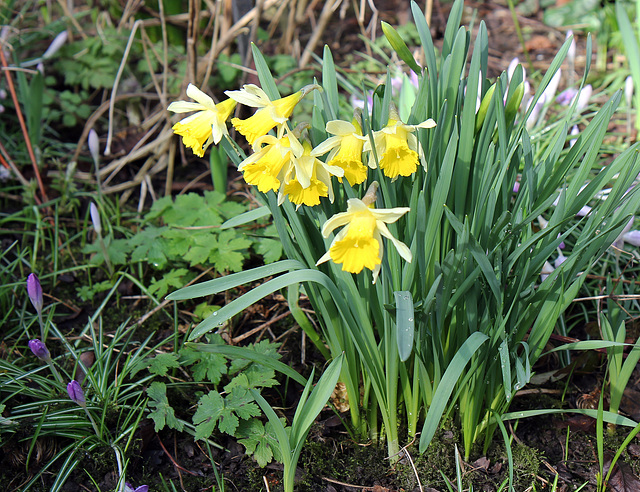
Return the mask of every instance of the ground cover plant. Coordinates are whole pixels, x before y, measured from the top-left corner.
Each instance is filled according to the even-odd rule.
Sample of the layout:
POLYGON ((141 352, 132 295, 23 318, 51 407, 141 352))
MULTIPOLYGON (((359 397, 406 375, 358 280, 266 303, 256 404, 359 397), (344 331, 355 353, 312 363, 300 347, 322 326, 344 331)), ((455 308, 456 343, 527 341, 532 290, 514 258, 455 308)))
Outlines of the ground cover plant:
MULTIPOLYGON (((638 149, 632 134, 635 63, 608 75, 591 69, 591 36, 579 36, 585 58, 576 57, 576 37, 567 31, 541 70, 529 61, 494 66, 492 23, 472 18, 461 0, 448 5, 445 23, 412 2, 401 27, 397 18, 380 23, 374 1, 366 29, 364 5, 350 5, 363 31, 361 57, 335 43, 321 49, 317 37, 330 25, 331 3, 304 11, 320 20, 300 57, 273 55, 273 32, 282 28, 285 41, 301 35, 302 1, 283 24, 286 2, 275 1, 241 11, 242 3, 207 5, 197 26, 163 3, 156 11, 117 6, 69 12, 12 3, 3 8, 5 54, 6 117, 0 123, 2 166, 10 171, 1 196, 3 342, 0 348, 2 480, 12 490, 351 490, 364 487, 382 490, 629 490, 637 489, 638 376, 637 271, 638 149), (41 18, 56 32, 21 32, 19 23, 41 18), (95 18, 98 36, 91 36, 74 19, 95 18), (254 20, 250 37, 240 30, 254 20), (365 75, 344 67, 367 67, 365 75)), ((613 8, 630 58, 637 49, 633 10, 621 3, 613 8)), ((608 57, 600 42, 596 60, 608 57)))

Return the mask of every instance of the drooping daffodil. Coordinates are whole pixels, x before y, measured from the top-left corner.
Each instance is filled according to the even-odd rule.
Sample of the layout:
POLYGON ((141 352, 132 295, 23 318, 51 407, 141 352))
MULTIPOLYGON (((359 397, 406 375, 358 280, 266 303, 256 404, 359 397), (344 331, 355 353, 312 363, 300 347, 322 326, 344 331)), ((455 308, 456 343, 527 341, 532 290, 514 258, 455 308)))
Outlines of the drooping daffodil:
POLYGON ((242 172, 245 180, 248 184, 256 186, 260 192, 265 193, 271 190, 278 191, 285 178, 290 172, 293 163, 293 159, 303 154, 303 147, 293 133, 288 131, 279 138, 272 135, 264 135, 255 140, 253 147, 254 152, 239 165, 238 170, 242 172))
POLYGON ((195 155, 203 157, 205 151, 212 143, 218 144, 224 135, 228 134, 226 122, 236 106, 236 102, 232 99, 228 99, 219 103, 215 104, 212 98, 190 83, 186 91, 186 95, 197 102, 183 101, 177 101, 170 104, 168 110, 177 113, 196 112, 172 126, 173 131, 182 137, 184 146, 192 149, 195 155))
POLYGON ((244 105, 259 108, 252 116, 246 119, 233 118, 231 122, 238 132, 244 136, 252 146, 258 138, 265 135, 274 127, 278 126, 278 137, 284 130, 284 124, 291 115, 295 107, 304 96, 313 90, 321 87, 316 84, 307 85, 300 90, 288 96, 271 101, 266 93, 259 87, 253 84, 246 84, 239 90, 225 92, 230 98, 244 105))
POLYGON ((285 177, 285 184, 279 197, 279 204, 283 203, 286 195, 298 207, 302 205, 312 206, 320 204, 320 197, 328 197, 332 203, 334 198, 331 176, 344 177, 345 171, 340 167, 324 163, 312 155, 312 146, 306 139, 303 143, 303 154, 293 160, 293 165, 290 169, 289 175, 285 177))
MULTIPOLYGON (((413 133, 419 128, 433 128, 436 124, 433 119, 429 119, 417 125, 407 125, 400 120, 396 110, 392 107, 389 113, 389 118, 386 126, 380 130, 373 133, 374 143, 379 165, 385 176, 393 178, 400 176, 409 176, 416 172, 419 159, 417 138, 413 133)), ((371 152, 369 159, 369 167, 375 167, 375 153, 371 152)), ((368 139, 364 146, 364 151, 372 151, 371 144, 368 139)))
MULTIPOLYGON (((328 152, 327 160, 327 164, 333 166, 338 166, 344 170, 344 176, 352 187, 365 181, 367 177, 367 168, 362 160, 363 147, 367 139, 362 134, 362 129, 357 114, 351 123, 345 121, 337 120, 329 121, 326 125, 326 131, 333 135, 314 148, 310 155, 317 156, 322 155, 328 152)), ((343 180, 339 178, 340 183, 343 180)))
POLYGON ((325 222, 322 228, 322 234, 326 239, 336 228, 344 226, 334 238, 328 251, 318 260, 317 265, 329 260, 342 265, 342 270, 352 273, 360 273, 365 267, 373 271, 373 283, 375 283, 380 271, 384 249, 382 235, 390 240, 402 258, 408 262, 412 262, 412 254, 407 245, 395 238, 388 229, 386 224, 394 223, 411 209, 407 207, 401 207, 390 209, 375 209, 373 205, 375 201, 378 182, 373 182, 363 200, 354 198, 347 201, 347 212, 338 213, 325 222))

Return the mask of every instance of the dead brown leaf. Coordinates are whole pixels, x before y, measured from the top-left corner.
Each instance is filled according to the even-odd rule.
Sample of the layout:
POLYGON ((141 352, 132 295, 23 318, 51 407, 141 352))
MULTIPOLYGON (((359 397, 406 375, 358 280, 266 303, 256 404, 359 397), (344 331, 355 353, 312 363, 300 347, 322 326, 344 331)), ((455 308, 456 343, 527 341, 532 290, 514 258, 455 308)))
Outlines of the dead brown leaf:
MULTIPOLYGON (((640 491, 640 480, 634 474, 630 466, 622 461, 617 461, 609 480, 607 490, 611 490, 615 492, 636 492, 640 491)), ((604 469, 605 477, 611 464, 611 457, 609 457, 605 463, 604 469)))

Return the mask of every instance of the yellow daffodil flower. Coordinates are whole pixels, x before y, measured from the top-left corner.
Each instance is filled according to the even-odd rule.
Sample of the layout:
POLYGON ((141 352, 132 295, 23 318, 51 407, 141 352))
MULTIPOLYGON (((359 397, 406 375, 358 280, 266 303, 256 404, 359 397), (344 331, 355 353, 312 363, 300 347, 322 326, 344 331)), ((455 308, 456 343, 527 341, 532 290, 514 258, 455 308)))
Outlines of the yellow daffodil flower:
MULTIPOLYGON (((401 122, 396 110, 391 108, 388 123, 384 128, 374 133, 373 137, 380 168, 387 177, 394 178, 401 176, 409 176, 416 171, 419 160, 417 139, 413 132, 419 128, 433 128, 436 124, 431 118, 417 125, 407 125, 401 122)), ((371 151, 370 141, 366 141, 364 151, 371 151)), ((373 151, 370 156, 369 165, 375 166, 373 151)))
POLYGON ((177 101, 170 104, 168 110, 177 113, 196 111, 196 113, 175 124, 172 128, 174 132, 182 137, 184 146, 192 149, 197 156, 203 157, 205 151, 211 143, 218 144, 224 135, 228 135, 226 121, 236 106, 236 102, 232 99, 228 99, 216 105, 211 97, 201 91, 192 84, 188 84, 186 95, 197 102, 177 101))
POLYGON ((344 174, 344 170, 337 166, 332 166, 324 163, 315 157, 311 155, 312 147, 308 141, 304 141, 302 155, 294 159, 293 165, 290 169, 289 175, 285 177, 285 184, 279 197, 279 204, 283 203, 286 196, 288 196, 290 201, 298 206, 303 205, 312 206, 320 204, 320 197, 328 197, 333 203, 334 197, 331 179, 331 175, 342 177, 344 174))
POLYGON ((295 157, 302 155, 303 151, 302 145, 292 133, 288 133, 278 138, 271 135, 265 135, 258 138, 253 145, 254 153, 242 162, 237 169, 243 173, 244 180, 249 184, 257 186, 259 191, 266 193, 271 190, 278 191, 285 177, 289 173, 295 157))
POLYGON ((336 214, 324 223, 321 234, 326 238, 338 227, 345 226, 334 238, 329 249, 318 261, 318 265, 331 259, 335 264, 342 264, 342 270, 352 273, 360 273, 365 267, 373 271, 373 283, 376 282, 381 266, 384 249, 382 236, 388 238, 396 248, 401 257, 408 262, 412 262, 412 255, 410 250, 405 244, 394 237, 385 224, 393 223, 410 210, 407 206, 390 209, 374 209, 375 193, 378 183, 374 182, 363 199, 349 199, 346 212, 336 214))
POLYGON ((314 84, 306 86, 299 91, 286 97, 271 101, 265 92, 256 85, 249 84, 244 86, 241 90, 224 92, 232 99, 247 106, 259 108, 254 115, 244 120, 233 118, 231 122, 238 132, 244 136, 252 146, 260 136, 266 135, 274 127, 278 126, 278 137, 284 130, 284 124, 292 113, 294 108, 305 95, 320 86, 314 84))
POLYGON ((344 176, 348 181, 351 186, 362 183, 367 177, 367 168, 362 161, 362 153, 366 138, 362 136, 362 130, 358 120, 355 116, 351 123, 344 121, 336 120, 328 122, 326 126, 326 131, 334 136, 330 137, 320 144, 313 150, 311 155, 317 156, 322 155, 328 152, 327 161, 328 165, 339 166, 344 170, 344 176))

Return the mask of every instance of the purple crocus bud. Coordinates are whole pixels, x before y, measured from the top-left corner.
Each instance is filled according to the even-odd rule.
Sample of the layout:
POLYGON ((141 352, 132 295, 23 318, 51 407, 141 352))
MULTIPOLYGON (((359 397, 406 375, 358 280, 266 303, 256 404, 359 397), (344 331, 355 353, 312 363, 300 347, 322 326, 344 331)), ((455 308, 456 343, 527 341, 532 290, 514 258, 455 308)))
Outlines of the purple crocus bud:
POLYGON ((46 361, 50 359, 50 353, 44 343, 38 339, 33 339, 28 342, 28 346, 36 357, 41 360, 46 361))
POLYGON ((410 82, 417 88, 419 87, 419 81, 418 76, 415 72, 411 71, 410 70, 409 78, 410 82))
POLYGON ((545 101, 549 102, 553 101, 557 91, 561 77, 562 73, 561 69, 558 70, 554 75, 550 81, 549 84, 543 93, 545 97, 545 101))
POLYGON ((631 107, 633 94, 634 90, 633 80, 631 76, 628 76, 625 81, 625 99, 628 107, 631 107))
POLYGON ((149 488, 148 485, 142 485, 140 486, 133 491, 135 492, 148 492, 149 488))
POLYGON ((68 32, 65 30, 58 34, 54 39, 43 55, 42 58, 46 60, 47 59, 52 57, 66 42, 68 38, 68 32))
MULTIPOLYGON (((579 135, 580 131, 577 125, 574 125, 571 130, 570 134, 571 136, 575 136, 577 137, 579 135)), ((569 144, 570 148, 574 146, 577 141, 577 138, 573 138, 575 139, 570 139, 569 144)))
POLYGON ((86 407, 86 402, 84 394, 82 389, 80 385, 76 380, 72 380, 67 386, 67 391, 70 399, 82 407, 86 407))
MULTIPOLYGON (((507 73, 508 79, 510 82, 512 78, 515 71, 515 70, 520 63, 519 59, 516 57, 511 60, 511 61, 507 69, 507 73)), ((524 66, 523 68, 523 79, 526 79, 526 75, 524 72, 524 66)))
POLYGON ((568 106, 573 100, 577 93, 577 89, 573 88, 567 88, 559 94, 555 101, 562 106, 568 106))
MULTIPOLYGON (((544 106, 546 101, 544 92, 535 104, 529 117, 527 120, 525 125, 528 130, 532 129, 537 123, 541 111, 544 106)), ((533 102, 532 98, 529 102, 529 106, 533 102)))
POLYGON ((90 208, 90 214, 93 225, 96 232, 99 236, 101 233, 101 224, 100 215, 97 207, 95 203, 91 201, 90 208))
POLYGON ((584 86, 578 95, 578 99, 576 107, 576 111, 580 112, 585 109, 588 104, 593 92, 593 89, 590 83, 589 85, 584 86))
POLYGON ((98 136, 95 130, 93 128, 89 131, 88 140, 88 145, 92 158, 95 163, 99 162, 100 145, 98 136))
POLYGON ((555 269, 551 264, 549 261, 545 261, 545 262, 542 268, 540 276, 542 281, 546 280, 547 278, 555 269))
POLYGON ((43 305, 43 292, 38 278, 36 274, 32 273, 27 277, 27 289, 29 297, 37 313, 41 313, 43 305))
POLYGON ((623 235, 623 240, 633 246, 638 247, 640 246, 640 230, 631 230, 624 234, 623 235))
POLYGON ((576 43, 574 35, 572 30, 568 30, 566 34, 566 39, 572 38, 567 54, 567 56, 569 63, 573 64, 575 62, 576 52, 576 43))
POLYGON ((560 252, 559 251, 558 256, 554 262, 554 266, 556 269, 560 267, 560 265, 566 261, 567 257, 565 256, 560 252))

